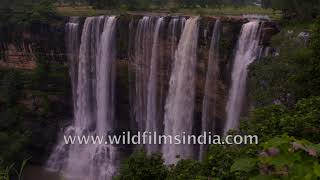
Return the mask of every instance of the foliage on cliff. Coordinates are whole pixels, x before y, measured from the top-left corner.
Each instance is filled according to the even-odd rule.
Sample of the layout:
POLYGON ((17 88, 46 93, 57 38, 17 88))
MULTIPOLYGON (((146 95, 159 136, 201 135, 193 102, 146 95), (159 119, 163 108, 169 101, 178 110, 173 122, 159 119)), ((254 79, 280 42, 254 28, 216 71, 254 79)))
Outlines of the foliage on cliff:
POLYGON ((268 180, 275 179, 286 179, 295 180, 305 179, 311 180, 320 178, 320 167, 319 162, 320 148, 320 144, 315 144, 305 140, 298 140, 295 138, 284 135, 282 136, 274 137, 265 142, 261 145, 263 149, 261 153, 256 157, 253 158, 249 157, 241 157, 236 159, 234 164, 231 167, 231 172, 244 172, 245 174, 249 174, 250 180, 259 180, 264 179, 268 180))
POLYGON ((9 25, 13 26, 18 25, 28 25, 31 23, 47 22, 56 18, 57 18, 55 7, 52 0, 39 0, 35 1, 27 0, 4 0, 1 2, 0 9, 0 26, 9 25))
POLYGON ((0 145, 0 160, 7 165, 13 163, 12 159, 16 160, 20 160, 24 158, 27 154, 25 150, 26 146, 30 141, 30 135, 27 129, 22 125, 23 120, 22 116, 23 110, 17 105, 17 101, 21 95, 20 89, 22 84, 21 82, 22 78, 22 73, 12 70, 7 71, 1 71, 0 76, 0 100, 1 104, 0 109, 0 145))
MULTIPOLYGON (((57 64, 51 64, 39 56, 36 70, 31 72, 12 69, 0 69, 0 157, 1 167, 7 167, 14 163, 18 166, 17 162, 21 162, 26 158, 37 154, 33 157, 44 158, 46 154, 49 144, 53 142, 57 131, 58 123, 69 115, 64 113, 67 110, 71 111, 64 101, 70 101, 69 89, 69 76, 66 66, 57 64)), ((31 159, 31 161, 39 163, 43 159, 31 159)))
POLYGON ((280 55, 276 57, 270 57, 256 62, 251 65, 250 80, 250 90, 252 98, 255 100, 257 106, 261 106, 271 104, 275 102, 291 108, 299 99, 306 98, 313 96, 319 96, 320 90, 320 66, 319 45, 320 19, 311 28, 312 33, 311 40, 306 39, 295 33, 291 30, 285 31, 275 38, 274 44, 278 46, 280 51, 280 55))

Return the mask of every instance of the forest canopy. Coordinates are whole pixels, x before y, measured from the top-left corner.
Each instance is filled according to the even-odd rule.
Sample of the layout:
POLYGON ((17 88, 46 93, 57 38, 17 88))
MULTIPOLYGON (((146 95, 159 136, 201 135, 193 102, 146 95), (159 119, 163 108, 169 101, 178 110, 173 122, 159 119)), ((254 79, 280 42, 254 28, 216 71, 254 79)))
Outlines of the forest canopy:
POLYGON ((28 24, 32 22, 47 22, 52 19, 56 18, 57 16, 54 4, 55 1, 49 0, 36 0, 38 1, 30 0, 3 0, 0 5, 0 25, 3 24, 9 25, 12 24, 28 24))
POLYGON ((57 17, 56 7, 63 6, 91 6, 96 9, 123 10, 156 10, 158 9, 179 11, 179 9, 196 9, 200 8, 209 9, 214 9, 216 8, 222 10, 226 7, 233 7, 237 8, 246 7, 255 7, 278 10, 282 11, 285 18, 310 19, 317 17, 320 11, 320 0, 312 0, 308 1, 298 0, 3 0, 0 5, 0 21, 3 24, 27 24, 31 22, 39 21, 43 22, 57 17))

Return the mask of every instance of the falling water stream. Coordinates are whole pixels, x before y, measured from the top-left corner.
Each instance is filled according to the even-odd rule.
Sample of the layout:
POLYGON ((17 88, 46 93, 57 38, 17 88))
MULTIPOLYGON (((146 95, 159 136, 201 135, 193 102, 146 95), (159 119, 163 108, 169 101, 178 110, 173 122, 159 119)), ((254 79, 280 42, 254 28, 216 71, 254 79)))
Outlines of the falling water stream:
MULTIPOLYGON (((64 135, 103 135, 114 129, 114 92, 115 70, 115 33, 116 17, 101 17, 90 17, 86 18, 83 28, 79 53, 79 59, 77 77, 75 117, 73 125, 67 128, 64 135)), ((109 145, 85 145, 75 144, 71 146, 66 145, 62 139, 52 154, 47 163, 48 169, 62 171, 64 176, 68 179, 85 179, 100 180, 111 179, 117 171, 118 164, 118 160, 116 147, 109 145)), ((70 43, 76 43, 74 40, 70 43)))
MULTIPOLYGON (((215 119, 216 113, 217 97, 217 81, 219 73, 219 46, 220 34, 221 24, 220 20, 216 20, 214 28, 212 35, 209 52, 208 68, 206 76, 206 81, 205 85, 203 102, 202 109, 202 132, 210 132, 215 129, 215 119)), ((207 145, 200 145, 200 154, 199 159, 202 159, 204 154, 207 149, 207 145)))
MULTIPOLYGON (((164 123, 165 128, 164 133, 166 135, 182 135, 183 132, 190 135, 192 134, 193 124, 193 117, 195 94, 195 75, 197 55, 198 29, 199 31, 198 16, 187 20, 176 52, 174 66, 171 75, 168 95, 166 101, 164 123)), ((183 145, 164 145, 162 151, 166 164, 174 164, 179 159, 175 158, 179 155, 182 158, 192 158, 193 154, 193 147, 189 145, 183 145)))
POLYGON ((154 25, 153 18, 148 16, 146 16, 139 20, 135 36, 134 55, 135 78, 134 109, 133 109, 135 116, 135 120, 138 125, 138 130, 143 131, 146 129, 147 114, 148 92, 148 86, 150 67, 150 60, 152 56, 153 36, 154 29, 154 25))
MULTIPOLYGON (((158 111, 159 107, 157 107, 158 103, 157 88, 158 81, 157 77, 158 73, 158 69, 159 53, 159 38, 160 28, 163 22, 163 18, 159 18, 156 22, 155 29, 153 37, 152 53, 151 58, 150 71, 148 83, 147 88, 147 106, 146 131, 153 132, 160 132, 159 128, 159 120, 158 111)), ((146 148, 148 153, 155 153, 158 149, 158 145, 154 144, 148 144, 146 148)))
POLYGON ((229 95, 227 104, 226 108, 227 116, 226 122, 224 130, 225 135, 229 130, 237 128, 239 123, 239 119, 244 106, 244 100, 246 89, 246 83, 248 71, 248 66, 256 59, 259 54, 259 49, 260 27, 260 21, 254 20, 243 25, 239 38, 236 51, 235 56, 232 73, 231 87, 229 91, 229 95))

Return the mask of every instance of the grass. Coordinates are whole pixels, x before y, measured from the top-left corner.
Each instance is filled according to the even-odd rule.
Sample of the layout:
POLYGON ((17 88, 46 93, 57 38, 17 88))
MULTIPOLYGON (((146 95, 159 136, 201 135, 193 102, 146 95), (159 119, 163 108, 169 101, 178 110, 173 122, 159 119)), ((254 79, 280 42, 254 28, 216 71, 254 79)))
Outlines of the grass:
MULTIPOLYGON (((281 11, 276 11, 272 9, 265 9, 260 7, 250 6, 242 7, 226 6, 219 8, 187 8, 189 9, 183 8, 164 8, 160 9, 156 8, 151 8, 145 11, 157 13, 180 14, 191 15, 214 16, 239 16, 243 15, 252 14, 267 15, 272 19, 277 20, 281 18, 281 11)), ((127 11, 122 9, 104 10, 97 10, 90 6, 58 6, 57 11, 60 15, 65 16, 90 16, 107 15, 112 14, 135 13, 139 13, 139 11, 127 11)))
POLYGON ((0 180, 10 180, 11 174, 12 174, 16 175, 15 179, 20 180, 22 180, 23 171, 27 163, 30 158, 26 158, 28 159, 23 160, 23 162, 22 162, 19 170, 18 170, 14 168, 14 164, 13 164, 9 166, 4 169, 0 169, 0 180))
POLYGON ((204 8, 184 9, 180 9, 177 11, 178 13, 189 14, 197 14, 207 16, 215 16, 213 15, 222 16, 239 16, 243 15, 252 14, 266 15, 273 19, 280 19, 281 17, 281 12, 279 11, 275 11, 272 9, 266 9, 258 7, 250 6, 243 7, 225 6, 226 7, 216 8, 204 8))
POLYGON ((92 8, 94 7, 88 6, 57 6, 57 11, 59 15, 64 16, 92 16, 105 15, 114 14, 118 14, 119 11, 117 10, 99 10, 92 8))

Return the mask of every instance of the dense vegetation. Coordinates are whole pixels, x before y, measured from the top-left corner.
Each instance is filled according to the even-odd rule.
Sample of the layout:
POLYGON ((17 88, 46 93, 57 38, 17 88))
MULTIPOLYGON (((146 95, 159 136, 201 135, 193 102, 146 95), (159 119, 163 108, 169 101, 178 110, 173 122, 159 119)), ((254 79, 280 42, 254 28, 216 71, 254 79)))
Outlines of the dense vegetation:
POLYGON ((320 8, 320 1, 318 0, 310 0, 306 1, 302 0, 262 0, 262 3, 263 7, 267 7, 274 8, 282 10, 286 17, 301 19, 305 19, 315 17, 319 14, 320 8))
POLYGON ((137 10, 160 9, 168 9, 176 11, 182 8, 197 9, 197 8, 214 9, 214 8, 223 9, 230 6, 239 8, 249 6, 253 7, 260 6, 264 8, 270 8, 280 10, 283 12, 286 18, 306 19, 310 18, 315 17, 319 14, 320 8, 320 0, 311 0, 307 1, 301 0, 81 0, 83 1, 75 0, 56 0, 61 4, 70 4, 74 5, 79 4, 86 4, 91 5, 98 9, 112 9, 137 10))
POLYGON ((57 18, 55 7, 52 0, 39 0, 35 1, 29 0, 2 0, 0 6, 0 28, 2 24, 3 25, 27 25, 31 23, 43 22, 47 22, 56 18, 57 18))
MULTIPOLYGON (((199 14, 204 12, 213 13, 219 12, 232 7, 234 11, 238 11, 239 8, 244 8, 243 11, 252 11, 252 13, 259 12, 263 13, 264 12, 262 8, 268 9, 281 10, 286 18, 305 19, 315 18, 320 13, 320 0, 314 0, 307 1, 299 0, 220 0, 3 0, 0 6, 0 24, 27 24, 33 22, 46 22, 58 18, 58 15, 56 11, 56 7, 81 6, 79 7, 93 6, 99 12, 100 9, 116 10, 121 10, 121 12, 128 10, 168 10, 172 12, 186 12, 180 10, 198 10, 196 11, 186 11, 199 14)), ((73 11, 69 7, 68 11, 73 11)), ((100 13, 105 13, 104 11, 100 13)))
POLYGON ((108 11, 120 13, 128 11, 139 11, 144 10, 177 12, 184 13, 213 15, 238 15, 250 13, 261 14, 265 14, 277 19, 279 15, 276 10, 283 12, 284 17, 290 19, 308 19, 316 17, 320 11, 320 0, 314 0, 309 1, 297 0, 291 1, 285 0, 3 0, 0 5, 0 31, 2 26, 21 26, 23 27, 32 23, 44 23, 58 19, 60 15, 75 15, 79 16, 83 15, 87 16, 111 13, 108 11), (78 7, 80 9, 72 9, 78 7))
MULTIPOLYGON (((39 158, 46 158, 47 148, 50 143, 54 140, 55 136, 51 136, 57 131, 59 121, 63 121, 59 117, 64 110, 61 108, 66 108, 57 97, 62 97, 66 101, 70 100, 69 76, 67 66, 48 62, 43 57, 39 56, 36 69, 32 72, 13 69, 0 68, 0 157, 0 180, 3 174, 17 174, 16 170, 23 166, 26 159, 38 163, 37 161, 43 161, 39 158), (32 159, 34 154, 38 159, 32 159)), ((67 116, 64 113, 63 117, 67 116)))

